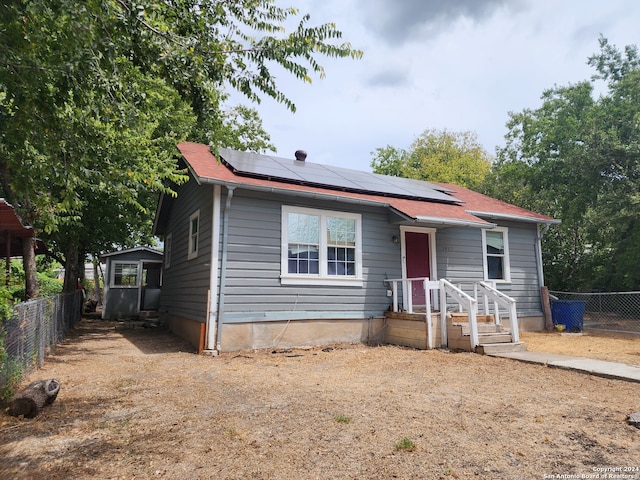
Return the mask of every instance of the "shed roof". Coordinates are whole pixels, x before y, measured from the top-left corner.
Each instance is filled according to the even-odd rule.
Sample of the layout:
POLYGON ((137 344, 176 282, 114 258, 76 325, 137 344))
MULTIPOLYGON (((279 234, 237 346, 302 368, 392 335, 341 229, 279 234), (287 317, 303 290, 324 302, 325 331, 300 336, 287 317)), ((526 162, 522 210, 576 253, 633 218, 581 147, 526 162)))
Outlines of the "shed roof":
POLYGON ((121 255, 139 252, 140 253, 147 253, 159 256, 163 256, 163 252, 144 246, 140 246, 122 250, 116 251, 104 254, 101 255, 101 259, 108 257, 116 256, 121 255))
MULTIPOLYGON (((33 227, 23 224, 16 212, 13 206, 4 199, 0 197, 0 255, 6 255, 7 251, 7 238, 9 238, 9 256, 23 256, 21 239, 35 237, 35 232, 33 227)), ((35 254, 45 253, 46 249, 44 243, 40 240, 36 239, 35 254)))
MULTIPOLYGON (((207 145, 189 142, 183 142, 178 146, 194 179, 200 184, 210 183, 255 190, 275 192, 292 195, 337 200, 352 203, 368 204, 388 207, 399 215, 417 223, 436 225, 462 226, 488 228, 495 226, 491 220, 502 219, 546 224, 559 223, 558 220, 495 199, 460 186, 441 183, 423 182, 429 187, 434 187, 447 198, 442 200, 430 198, 420 198, 392 195, 386 192, 373 191, 356 191, 329 185, 322 186, 302 181, 295 183, 286 179, 249 176, 233 171, 222 155, 229 150, 221 150, 222 161, 218 161, 207 145)), ((156 218, 156 233, 163 234, 158 224, 162 206, 162 199, 156 218)), ((267 160, 271 157, 262 156, 267 160)))

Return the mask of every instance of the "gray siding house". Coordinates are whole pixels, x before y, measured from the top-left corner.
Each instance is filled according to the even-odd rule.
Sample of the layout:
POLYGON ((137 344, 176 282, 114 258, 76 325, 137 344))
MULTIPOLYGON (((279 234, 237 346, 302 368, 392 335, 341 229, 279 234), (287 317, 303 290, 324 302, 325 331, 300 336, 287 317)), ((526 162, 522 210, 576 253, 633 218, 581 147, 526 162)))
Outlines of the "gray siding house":
POLYGON ((202 350, 228 351, 363 341, 376 338, 384 327, 384 315, 395 301, 402 304, 425 305, 424 288, 417 282, 393 299, 390 280, 412 278, 447 279, 455 283, 492 282, 497 289, 516 300, 518 321, 525 330, 543 328, 540 288, 544 284, 540 248, 540 233, 555 220, 460 187, 385 176, 310 163, 303 156, 289 159, 221 149, 217 159, 206 145, 186 142, 178 145, 191 179, 177 188, 177 197, 161 196, 156 214, 154 233, 164 238, 163 282, 159 305, 162 320, 169 328, 202 350))

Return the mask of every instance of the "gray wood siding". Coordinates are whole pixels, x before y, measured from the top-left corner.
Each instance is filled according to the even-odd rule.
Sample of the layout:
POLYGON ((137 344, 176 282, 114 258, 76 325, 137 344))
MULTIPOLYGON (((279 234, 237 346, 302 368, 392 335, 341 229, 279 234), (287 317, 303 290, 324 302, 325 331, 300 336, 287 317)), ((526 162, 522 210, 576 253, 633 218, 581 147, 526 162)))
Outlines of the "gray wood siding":
POLYGON ((166 230, 167 234, 172 233, 171 256, 170 267, 165 269, 163 275, 163 284, 160 302, 160 310, 170 312, 171 314, 204 322, 206 318, 206 314, 210 274, 211 240, 213 196, 213 187, 209 185, 198 186, 193 179, 178 189, 178 197, 172 208, 166 230), (200 208, 199 227, 199 240, 198 257, 188 260, 189 217, 200 208))
MULTIPOLYGON (((393 300, 385 295, 389 287, 384 283, 385 278, 401 278, 401 252, 399 243, 392 243, 392 236, 400 236, 399 225, 391 222, 387 208, 251 191, 237 187, 234 192, 229 212, 226 281, 223 296, 224 306, 221 321, 225 323, 314 318, 363 318, 382 315, 393 300), (362 217, 363 286, 282 285, 280 280, 281 250, 281 205, 299 206, 331 211, 360 213, 362 217)), ((160 309, 182 317, 205 322, 210 276, 213 187, 209 185, 198 185, 192 180, 178 189, 179 196, 170 213, 166 231, 172 234, 171 266, 165 270, 160 309), (200 208, 200 244, 198 258, 187 260, 189 216, 200 208)), ((509 227, 511 283, 499 285, 499 289, 516 299, 519 314, 541 314, 535 255, 536 226, 532 224, 507 223, 500 226, 509 227)), ((438 278, 477 280, 483 279, 481 230, 473 228, 438 228, 436 236, 438 278)), ((226 190, 223 186, 220 209, 223 216, 226 190)))
MULTIPOLYGON (((511 274, 511 283, 498 284, 498 289, 516 300, 518 314, 535 315, 541 315, 541 308, 535 252, 536 234, 536 224, 501 223, 498 225, 508 227, 508 234, 511 274)), ((438 272, 439 278, 479 281, 483 279, 483 257, 481 231, 477 229, 467 228, 448 228, 439 230, 437 234, 437 250, 438 272)))
POLYGON ((396 278, 400 276, 400 246, 392 243, 391 238, 399 233, 397 227, 389 224, 387 210, 382 208, 361 207, 346 203, 315 201, 309 202, 298 198, 272 195, 236 190, 230 210, 228 255, 223 322, 254 321, 284 318, 320 318, 365 317, 382 314, 392 302, 386 295, 385 278, 396 278), (281 247, 281 205, 290 205, 342 212, 362 213, 363 261, 364 286, 318 286, 280 285, 281 247))

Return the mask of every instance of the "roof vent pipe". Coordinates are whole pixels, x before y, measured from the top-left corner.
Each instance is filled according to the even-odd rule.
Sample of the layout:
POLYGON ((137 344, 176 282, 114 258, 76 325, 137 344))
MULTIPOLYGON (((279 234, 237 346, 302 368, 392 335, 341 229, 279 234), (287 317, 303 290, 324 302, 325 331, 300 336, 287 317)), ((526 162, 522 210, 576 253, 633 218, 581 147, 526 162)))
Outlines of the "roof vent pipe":
POLYGON ((295 153, 295 157, 297 161, 301 161, 303 162, 305 161, 307 156, 307 152, 303 150, 297 150, 295 153))

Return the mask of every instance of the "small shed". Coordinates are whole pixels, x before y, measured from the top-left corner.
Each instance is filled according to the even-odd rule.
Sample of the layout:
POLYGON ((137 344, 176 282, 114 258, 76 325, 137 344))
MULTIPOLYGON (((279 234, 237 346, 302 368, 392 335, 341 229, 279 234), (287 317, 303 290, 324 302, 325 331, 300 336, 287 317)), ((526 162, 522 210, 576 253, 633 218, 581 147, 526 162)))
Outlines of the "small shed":
POLYGON ((105 254, 100 258, 106 263, 105 270, 105 278, 104 301, 102 318, 108 320, 137 318, 143 315, 145 316, 158 311, 162 280, 162 271, 163 253, 148 247, 136 247, 129 249, 105 254))

